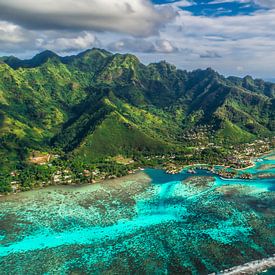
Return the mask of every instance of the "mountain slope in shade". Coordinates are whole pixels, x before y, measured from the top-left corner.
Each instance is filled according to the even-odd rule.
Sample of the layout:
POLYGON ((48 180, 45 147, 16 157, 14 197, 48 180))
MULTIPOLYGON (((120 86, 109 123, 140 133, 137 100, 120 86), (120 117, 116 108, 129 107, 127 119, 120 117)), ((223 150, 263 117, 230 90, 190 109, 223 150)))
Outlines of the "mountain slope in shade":
POLYGON ((29 60, 21 60, 14 57, 5 57, 0 59, 0 118, 1 166, 5 167, 24 160, 32 150, 48 151, 57 148, 63 151, 71 157, 91 161, 102 159, 119 154, 128 155, 133 153, 148 154, 177 151, 186 145, 195 145, 197 141, 191 137, 203 128, 201 142, 230 143, 246 142, 258 137, 274 135, 275 125, 275 94, 275 84, 253 79, 248 76, 243 79, 235 77, 226 78, 211 69, 198 70, 190 72, 179 70, 174 66, 163 61, 145 66, 133 55, 112 54, 104 50, 92 49, 71 57, 60 57, 52 52, 46 51, 29 60))

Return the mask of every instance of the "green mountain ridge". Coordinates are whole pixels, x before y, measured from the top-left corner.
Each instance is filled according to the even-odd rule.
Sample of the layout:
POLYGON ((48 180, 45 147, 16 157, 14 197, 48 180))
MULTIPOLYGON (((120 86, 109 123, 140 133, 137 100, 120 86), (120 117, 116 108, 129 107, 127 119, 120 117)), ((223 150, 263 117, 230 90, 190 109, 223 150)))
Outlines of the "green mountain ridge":
POLYGON ((205 70, 185 71, 163 61, 145 66, 132 54, 115 54, 99 49, 92 49, 73 56, 61 57, 51 51, 45 51, 28 60, 21 60, 14 57, 0 57, 0 158, 0 167, 10 170, 20 163, 25 161, 33 150, 50 152, 57 150, 66 154, 69 159, 78 159, 88 163, 118 155, 144 154, 148 155, 182 150, 186 146, 195 146, 197 141, 188 139, 189 134, 205 126, 203 142, 228 143, 226 144, 245 142, 256 138, 274 135, 275 125, 275 84, 252 78, 248 76, 244 78, 230 77, 226 78, 209 68, 205 70))

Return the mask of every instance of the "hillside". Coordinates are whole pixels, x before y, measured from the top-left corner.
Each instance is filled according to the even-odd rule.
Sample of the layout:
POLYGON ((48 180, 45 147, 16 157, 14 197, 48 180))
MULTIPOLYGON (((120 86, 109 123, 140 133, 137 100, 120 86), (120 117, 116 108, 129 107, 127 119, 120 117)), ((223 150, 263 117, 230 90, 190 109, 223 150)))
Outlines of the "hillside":
POLYGON ((51 51, 46 51, 29 60, 23 60, 13 57, 0 57, 0 140, 1 144, 0 155, 1 171, 12 171, 20 165, 26 165, 26 161, 34 150, 42 152, 57 152, 68 160, 77 160, 87 163, 92 163, 120 155, 126 156, 146 156, 160 153, 181 152, 184 147, 210 143, 221 144, 233 144, 245 142, 261 137, 269 137, 275 134, 275 84, 253 79, 248 76, 243 79, 235 77, 226 78, 211 69, 188 72, 181 70, 163 61, 145 66, 133 55, 112 54, 104 50, 92 49, 74 56, 61 57, 51 51))

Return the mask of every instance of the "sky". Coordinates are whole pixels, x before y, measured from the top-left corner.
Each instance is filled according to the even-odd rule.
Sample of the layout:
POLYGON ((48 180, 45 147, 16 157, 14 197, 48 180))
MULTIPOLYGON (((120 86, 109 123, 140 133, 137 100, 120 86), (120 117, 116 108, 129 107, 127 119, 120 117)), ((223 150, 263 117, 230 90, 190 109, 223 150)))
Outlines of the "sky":
POLYGON ((144 64, 164 60, 175 65, 179 68, 189 70, 211 67, 223 74, 242 76, 249 75, 266 79, 275 79, 275 0, 57 0, 0 0, 0 56, 7 55, 14 55, 21 58, 29 58, 44 50, 51 50, 61 55, 71 55, 94 47, 103 48, 112 52, 132 53, 138 56, 144 64))

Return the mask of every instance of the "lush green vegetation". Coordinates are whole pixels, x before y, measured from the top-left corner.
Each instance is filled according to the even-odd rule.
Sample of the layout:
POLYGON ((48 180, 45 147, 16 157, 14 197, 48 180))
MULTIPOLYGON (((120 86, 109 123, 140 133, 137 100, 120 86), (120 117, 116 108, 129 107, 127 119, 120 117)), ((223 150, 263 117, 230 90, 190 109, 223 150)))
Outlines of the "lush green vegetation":
MULTIPOLYGON (((44 52, 29 60, 21 60, 14 57, 0 57, 0 184, 1 192, 10 190, 10 181, 18 181, 24 190, 32 187, 37 183, 50 184, 51 178, 56 171, 69 169, 74 180, 89 181, 93 179, 89 176, 82 178, 83 170, 101 169, 102 173, 118 176, 135 167, 122 165, 109 160, 119 155, 136 158, 136 166, 155 161, 143 158, 148 156, 176 154, 180 159, 187 147, 206 146, 210 144, 218 144, 224 147, 250 141, 256 138, 273 135, 275 128, 275 85, 247 77, 243 79, 234 77, 225 78, 211 69, 189 72, 177 70, 175 66, 162 62, 145 66, 133 55, 112 54, 104 50, 92 49, 75 56, 61 57, 49 51, 44 52), (34 150, 60 156, 50 166, 30 164, 29 157, 34 150), (10 179, 10 173, 16 170, 20 172, 16 179, 10 179)), ((195 156, 196 152, 191 150, 190 154, 195 156)), ((202 155, 195 159, 205 159, 202 155)))

